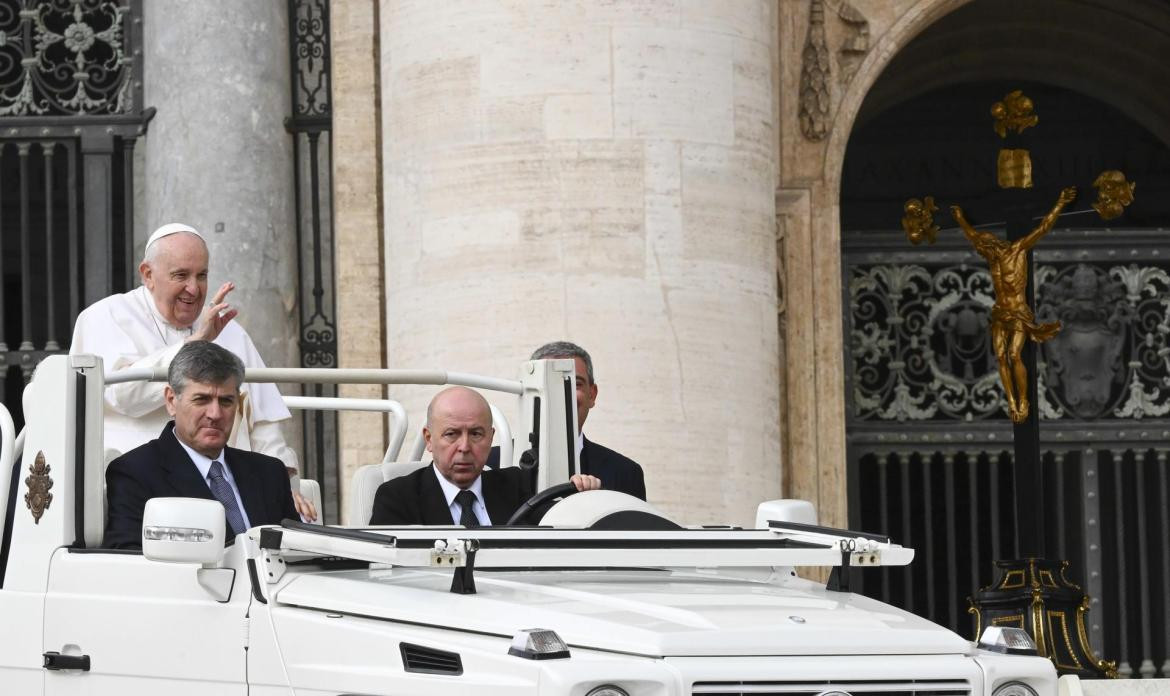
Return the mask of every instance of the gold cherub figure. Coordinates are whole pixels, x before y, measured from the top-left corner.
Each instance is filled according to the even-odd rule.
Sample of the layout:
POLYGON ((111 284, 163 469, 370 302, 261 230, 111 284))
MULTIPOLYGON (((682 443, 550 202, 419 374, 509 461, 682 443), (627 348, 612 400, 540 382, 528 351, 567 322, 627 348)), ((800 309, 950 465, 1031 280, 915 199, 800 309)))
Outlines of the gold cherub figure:
POLYGON ((1098 199, 1092 206, 1104 221, 1116 218, 1124 212, 1124 208, 1134 202, 1134 194, 1135 182, 1127 182, 1123 173, 1117 170, 1105 170, 1094 180, 1093 185, 1098 191, 1098 199))
POLYGON ((1054 207, 1029 234, 1013 242, 1004 241, 991 232, 975 230, 967 221, 961 208, 957 205, 951 206, 952 215, 977 252, 987 260, 995 293, 995 301, 991 312, 990 327, 992 343, 999 365, 999 371, 1008 403, 1009 415, 1014 423, 1022 423, 1027 419, 1029 408, 1027 393, 1027 372, 1020 355, 1026 338, 1041 343, 1053 337, 1060 329, 1060 322, 1037 324, 1026 297, 1028 273, 1028 251, 1046 234, 1050 231, 1064 208, 1076 198, 1076 188, 1069 187, 1062 190, 1054 207))
POLYGON ((939 227, 934 224, 933 216, 937 209, 932 196, 927 196, 922 200, 912 198, 904 204, 904 215, 901 221, 904 229, 911 243, 916 245, 925 239, 928 243, 933 244, 939 231, 939 227))
POLYGON ((991 109, 991 113, 995 120, 994 130, 1001 138, 1005 138, 1008 131, 1013 131, 1018 134, 1028 127, 1038 125, 1038 116, 1033 112, 1034 106, 1032 100, 1024 95, 1021 90, 1014 90, 1006 95, 1003 100, 995 103, 991 109))

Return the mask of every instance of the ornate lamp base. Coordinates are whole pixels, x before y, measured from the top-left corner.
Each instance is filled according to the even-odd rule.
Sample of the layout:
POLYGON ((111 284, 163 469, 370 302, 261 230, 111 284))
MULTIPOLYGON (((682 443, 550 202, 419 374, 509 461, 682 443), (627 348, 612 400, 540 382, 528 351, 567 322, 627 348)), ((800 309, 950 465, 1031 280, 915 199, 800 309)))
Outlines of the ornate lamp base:
POLYGON ((1028 559, 995 561, 997 576, 990 586, 981 589, 970 599, 969 612, 976 617, 976 640, 987 626, 1007 626, 1025 629, 1035 641, 1039 654, 1051 659, 1060 675, 1071 674, 1087 678, 1117 678, 1116 662, 1099 659, 1094 653, 1089 643, 1085 623, 1090 600, 1080 587, 1068 580, 1066 573, 1069 562, 1029 558, 1028 559))

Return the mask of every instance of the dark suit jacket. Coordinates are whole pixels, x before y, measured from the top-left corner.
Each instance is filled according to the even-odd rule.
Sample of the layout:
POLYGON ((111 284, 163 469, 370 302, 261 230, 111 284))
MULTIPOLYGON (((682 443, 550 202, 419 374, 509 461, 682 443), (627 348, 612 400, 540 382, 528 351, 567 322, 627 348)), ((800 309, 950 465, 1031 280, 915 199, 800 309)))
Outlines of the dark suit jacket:
MULTIPOLYGON (((646 493, 642 468, 637 463, 615 451, 584 438, 580 458, 581 473, 595 476, 600 479, 602 489, 622 492, 646 500, 646 493)), ((485 466, 494 469, 499 467, 499 447, 493 447, 485 466)))
POLYGON ((582 473, 595 476, 601 480, 603 489, 618 491, 646 500, 646 492, 643 471, 639 464, 615 451, 584 438, 580 459, 582 473))
MULTIPOLYGON (((103 546, 113 548, 141 548, 142 522, 146 500, 157 497, 184 497, 215 500, 206 481, 174 435, 173 423, 168 423, 158 438, 128 452, 111 462, 106 471, 106 484, 108 515, 103 546)), ((288 472, 281 460, 262 454, 225 447, 224 460, 234 476, 250 525, 278 524, 285 518, 300 520, 292 500, 288 472)))
MULTIPOLYGON (((438 525, 453 525, 453 519, 433 465, 427 465, 409 474, 382 483, 376 491, 370 525, 406 525, 415 524, 438 525)), ((527 478, 519 468, 511 467, 495 470, 485 469, 481 474, 483 502, 493 525, 505 524, 511 515, 533 494, 527 478)))

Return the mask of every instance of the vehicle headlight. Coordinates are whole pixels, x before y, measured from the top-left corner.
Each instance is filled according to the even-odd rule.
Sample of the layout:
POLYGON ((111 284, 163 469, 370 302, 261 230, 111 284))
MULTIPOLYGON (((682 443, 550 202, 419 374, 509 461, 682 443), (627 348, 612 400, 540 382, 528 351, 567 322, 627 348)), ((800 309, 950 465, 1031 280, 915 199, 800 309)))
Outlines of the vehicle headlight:
POLYGON ((544 629, 534 628, 520 630, 514 635, 512 643, 508 653, 514 656, 535 660, 560 659, 571 657, 567 646, 555 631, 544 629))
POLYGON ((978 647, 1003 654, 1022 654, 1033 655, 1037 654, 1036 644, 1024 629, 1010 627, 992 626, 985 629, 978 642, 978 647))
POLYGON ((585 696, 629 696, 628 692, 617 686, 608 684, 599 686, 589 691, 585 696))
POLYGON ((1036 691, 1029 686, 1021 682, 1013 681, 1000 686, 993 691, 993 696, 1038 696, 1036 691))

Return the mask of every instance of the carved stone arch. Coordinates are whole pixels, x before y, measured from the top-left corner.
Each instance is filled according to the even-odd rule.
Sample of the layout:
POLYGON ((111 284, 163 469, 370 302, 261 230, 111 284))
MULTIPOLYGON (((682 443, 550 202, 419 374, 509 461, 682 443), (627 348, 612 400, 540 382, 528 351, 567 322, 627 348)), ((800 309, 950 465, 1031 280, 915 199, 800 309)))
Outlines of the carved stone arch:
MULTIPOLYGON (((787 495, 813 500, 823 523, 842 527, 848 524, 846 488, 843 305, 841 290, 841 232, 839 212, 840 185, 846 147, 858 113, 867 94, 900 49, 935 22, 973 0, 921 0, 902 12, 878 37, 836 100, 829 134, 819 147, 821 171, 783 174, 777 197, 777 218, 785 238, 786 298, 786 384, 785 461, 789 463, 786 485, 787 495)), ((795 143, 790 151, 781 144, 785 163, 809 156, 795 143)), ((799 128, 784 128, 782 139, 799 139, 799 128)), ((782 120, 789 120, 795 114, 783 113, 782 120)))

